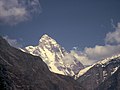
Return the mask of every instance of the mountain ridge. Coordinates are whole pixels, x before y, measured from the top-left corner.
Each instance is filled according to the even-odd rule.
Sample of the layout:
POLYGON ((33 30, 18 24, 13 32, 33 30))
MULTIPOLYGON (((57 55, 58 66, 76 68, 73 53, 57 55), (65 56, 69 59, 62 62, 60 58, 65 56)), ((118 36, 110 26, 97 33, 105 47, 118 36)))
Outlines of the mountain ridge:
POLYGON ((33 55, 40 56, 43 60, 48 66, 50 70, 51 71, 55 73, 61 74, 64 75, 72 76, 76 75, 79 71, 80 70, 84 68, 84 67, 81 62, 76 59, 78 58, 76 58, 72 55, 69 54, 64 48, 59 45, 56 41, 46 34, 41 37, 37 46, 28 46, 23 49, 23 51, 24 51, 33 55))
POLYGON ((66 76, 60 75, 50 72, 47 66, 40 57, 31 55, 31 54, 23 52, 20 50, 10 46, 4 39, 0 37, 0 89, 3 90, 84 90, 75 80, 70 77, 66 76))
POLYGON ((31 55, 32 54, 27 53, 10 46, 5 40, 0 37, 0 89, 5 90, 102 90, 119 90, 120 88, 120 54, 109 58, 104 59, 88 67, 81 70, 80 71, 76 77, 76 80, 75 80, 71 77, 64 75, 56 74, 50 71, 48 67, 43 61, 40 57, 31 55))
MULTIPOLYGON (((114 72, 115 74, 120 68, 120 54, 117 55, 110 57, 112 58, 107 58, 97 62, 97 63, 94 64, 84 69, 79 72, 78 76, 76 76, 76 80, 80 83, 81 86, 86 86, 85 89, 88 90, 101 90, 101 88, 104 90, 112 90, 108 88, 108 86, 113 84, 112 81, 115 82, 113 79, 108 80, 110 77, 115 78, 114 72), (106 86, 103 85, 106 84, 106 86), (107 83, 106 81, 107 79, 107 83)), ((119 88, 120 88, 119 86, 115 86, 114 88, 118 87, 119 88)), ((118 78, 120 75, 120 74, 118 74, 118 78)), ((118 90, 120 89, 116 89, 114 90, 118 90)), ((119 78, 117 79, 119 80, 119 78)))

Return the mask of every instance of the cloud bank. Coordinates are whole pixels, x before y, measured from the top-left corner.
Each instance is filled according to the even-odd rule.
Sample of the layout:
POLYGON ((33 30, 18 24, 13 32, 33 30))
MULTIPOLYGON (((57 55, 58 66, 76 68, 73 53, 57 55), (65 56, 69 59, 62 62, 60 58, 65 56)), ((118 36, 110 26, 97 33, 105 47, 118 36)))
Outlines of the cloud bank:
POLYGON ((112 27, 115 28, 115 31, 111 32, 109 32, 106 34, 105 41, 105 45, 101 46, 99 45, 95 45, 97 46, 90 48, 92 47, 85 47, 83 51, 82 52, 75 49, 73 50, 71 50, 70 54, 72 54, 74 56, 81 62, 85 65, 89 65, 92 64, 97 61, 105 58, 110 57, 114 55, 120 54, 120 23, 118 23, 117 27, 112 27))
POLYGON ((39 0, 0 0, 0 23, 6 23, 12 25, 16 24, 20 22, 22 22, 28 20, 32 17, 32 14, 36 12, 36 13, 40 12, 40 5, 39 0))
POLYGON ((114 28, 117 29, 113 32, 111 32, 107 33, 105 40, 106 43, 113 43, 120 44, 120 23, 118 23, 117 27, 114 28))
POLYGON ((12 46, 16 48, 19 48, 23 46, 19 43, 18 42, 16 39, 12 39, 7 36, 2 37, 12 46))

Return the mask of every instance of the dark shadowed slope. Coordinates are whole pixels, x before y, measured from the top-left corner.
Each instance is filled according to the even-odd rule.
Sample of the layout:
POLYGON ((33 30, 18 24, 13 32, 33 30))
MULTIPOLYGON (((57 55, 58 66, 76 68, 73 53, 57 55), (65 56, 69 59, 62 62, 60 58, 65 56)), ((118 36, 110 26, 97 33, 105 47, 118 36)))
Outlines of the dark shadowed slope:
POLYGON ((118 82, 120 79, 119 80, 120 74, 120 73, 118 73, 120 67, 120 55, 115 55, 117 56, 114 56, 110 58, 105 59, 98 62, 91 66, 87 67, 88 68, 81 70, 83 71, 80 71, 80 75, 81 75, 77 80, 86 90, 96 90, 97 87, 98 90, 120 90, 120 89, 118 89, 118 88, 120 84, 120 82, 118 82), (86 72, 84 73, 81 74, 81 72, 86 72), (112 86, 114 85, 114 87, 111 87, 112 86), (110 86, 112 89, 109 88, 110 86), (118 74, 116 75, 117 72, 118 74))
POLYGON ((59 75, 55 74, 50 72, 46 64, 42 61, 40 57, 34 56, 31 55, 23 52, 10 46, 5 40, 0 37, 0 90, 83 90, 78 83, 75 82, 72 78, 59 75))
POLYGON ((120 90, 120 67, 115 73, 106 80, 99 85, 100 86, 95 89, 97 90, 120 90))
POLYGON ((80 70, 84 68, 83 64, 73 55, 68 52, 52 38, 46 34, 41 37, 37 46, 28 46, 23 49, 20 49, 23 51, 31 54, 36 56, 40 56, 44 62, 48 65, 49 70, 55 73, 56 73, 64 75, 71 76, 77 75, 77 74, 80 70))

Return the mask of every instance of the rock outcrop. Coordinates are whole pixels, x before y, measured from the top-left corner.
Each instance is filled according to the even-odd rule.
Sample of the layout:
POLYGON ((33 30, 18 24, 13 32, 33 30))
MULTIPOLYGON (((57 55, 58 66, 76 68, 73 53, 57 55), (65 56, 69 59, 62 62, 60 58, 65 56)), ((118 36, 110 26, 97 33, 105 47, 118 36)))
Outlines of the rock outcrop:
POLYGON ((118 90, 120 89, 115 89, 115 88, 119 87, 120 83, 119 81, 118 83, 120 75, 119 73, 117 75, 118 70, 119 72, 120 67, 120 55, 115 55, 117 56, 113 56, 113 57, 102 60, 94 64, 93 65, 86 68, 80 71, 78 75, 79 75, 79 78, 77 80, 80 84, 82 86, 87 90, 97 90, 95 89, 102 90, 118 90), (113 83, 116 85, 114 85, 114 89, 109 89, 109 87, 113 85, 113 83), (117 82, 117 84, 114 83, 115 82, 117 82), (115 81, 114 79, 115 77, 115 81))
POLYGON ((1 37, 0 38, 0 90, 84 90, 80 86, 75 80, 70 77, 60 75, 50 72, 47 66, 42 60, 40 57, 36 56, 32 56, 32 55, 21 51, 17 49, 12 47, 1 37))

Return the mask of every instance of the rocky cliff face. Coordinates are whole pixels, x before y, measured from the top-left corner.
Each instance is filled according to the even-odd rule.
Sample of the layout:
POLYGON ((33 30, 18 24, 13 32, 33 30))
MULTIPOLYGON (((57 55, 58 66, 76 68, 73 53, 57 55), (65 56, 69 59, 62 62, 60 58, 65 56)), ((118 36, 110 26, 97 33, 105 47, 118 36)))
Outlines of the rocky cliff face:
POLYGON ((120 74, 117 74, 117 77, 115 74, 119 71, 120 67, 119 69, 120 65, 120 55, 119 55, 109 58, 106 59, 98 62, 93 65, 86 68, 80 71, 78 75, 79 75, 79 78, 76 80, 84 87, 85 87, 86 90, 95 90, 97 87, 97 90, 119 90, 120 89, 115 89, 116 88, 117 88, 120 83, 119 81, 118 83, 120 75, 120 74), (111 86, 113 85, 114 85, 114 86, 114 89, 110 89, 108 88, 111 86), (117 84, 115 85, 114 84, 116 84, 113 82, 117 82, 117 84), (116 78, 115 80, 113 79, 116 78))
POLYGON ((70 77, 65 76, 57 74, 50 72, 48 66, 44 63, 40 57, 31 55, 31 54, 26 53, 12 47, 3 39, 0 36, 0 90, 120 90, 120 55, 119 55, 109 58, 102 60, 84 69, 80 70, 80 71, 76 77, 76 81, 70 77))
POLYGON ((77 74, 80 70, 84 68, 84 67, 81 62, 78 61, 77 58, 76 58, 72 55, 71 55, 62 47, 53 39, 49 36, 45 34, 46 35, 43 35, 39 41, 39 44, 36 46, 29 46, 24 48, 26 49, 21 49, 24 51, 31 54, 36 56, 40 56, 43 60, 48 66, 49 70, 55 73, 61 74, 64 75, 73 76, 77 74))
POLYGON ((113 75, 108 78, 98 86, 95 90, 120 90, 120 67, 113 75))
POLYGON ((31 55, 23 52, 10 46, 5 40, 0 37, 0 89, 3 90, 83 90, 78 83, 74 82, 76 81, 72 79, 73 78, 62 76, 63 75, 58 75, 50 72, 47 66, 42 60, 40 57, 34 56, 31 55))

